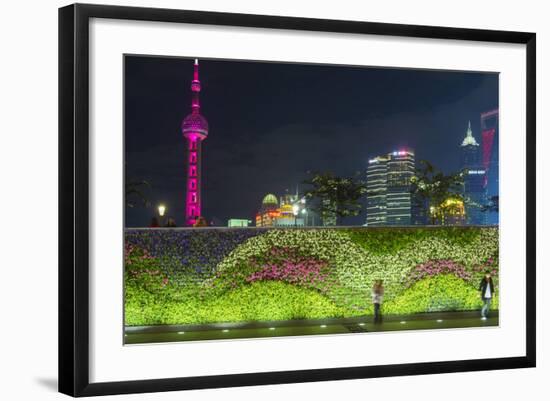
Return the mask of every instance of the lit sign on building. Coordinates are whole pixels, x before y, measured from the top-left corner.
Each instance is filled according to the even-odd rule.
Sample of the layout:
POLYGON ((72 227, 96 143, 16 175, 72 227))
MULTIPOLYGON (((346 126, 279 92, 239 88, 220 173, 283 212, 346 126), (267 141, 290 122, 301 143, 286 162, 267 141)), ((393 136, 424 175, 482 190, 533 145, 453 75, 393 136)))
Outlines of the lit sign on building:
POLYGON ((396 151, 392 152, 393 157, 394 156, 399 156, 412 155, 414 154, 408 151, 399 150, 401 151, 396 151))

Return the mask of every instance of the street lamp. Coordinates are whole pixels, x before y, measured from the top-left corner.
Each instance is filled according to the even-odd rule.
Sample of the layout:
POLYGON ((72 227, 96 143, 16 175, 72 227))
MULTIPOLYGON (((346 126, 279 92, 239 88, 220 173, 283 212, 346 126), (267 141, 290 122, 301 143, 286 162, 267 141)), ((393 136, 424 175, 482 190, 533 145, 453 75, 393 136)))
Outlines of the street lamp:
POLYGON ((160 219, 159 224, 161 226, 163 226, 162 221, 165 214, 166 208, 163 204, 160 204, 158 207, 158 211, 160 219))
POLYGON ((295 227, 297 227, 297 217, 299 213, 299 205, 295 204, 294 204, 292 208, 293 209, 293 213, 295 218, 295 227))

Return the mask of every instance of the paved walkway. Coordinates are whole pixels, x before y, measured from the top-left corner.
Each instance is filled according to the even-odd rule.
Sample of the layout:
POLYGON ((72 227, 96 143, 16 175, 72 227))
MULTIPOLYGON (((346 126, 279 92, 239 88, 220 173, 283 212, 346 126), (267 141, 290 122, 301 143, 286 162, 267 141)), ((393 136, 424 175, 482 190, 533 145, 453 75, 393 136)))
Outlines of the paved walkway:
POLYGON ((481 320, 479 312, 451 312, 385 316, 382 323, 373 323, 372 316, 364 317, 310 320, 297 320, 245 323, 231 323, 200 325, 170 325, 126 327, 124 339, 126 344, 156 343, 187 341, 250 338, 352 333, 365 333, 408 330, 442 329, 498 326, 498 311, 493 311, 487 320, 481 320))

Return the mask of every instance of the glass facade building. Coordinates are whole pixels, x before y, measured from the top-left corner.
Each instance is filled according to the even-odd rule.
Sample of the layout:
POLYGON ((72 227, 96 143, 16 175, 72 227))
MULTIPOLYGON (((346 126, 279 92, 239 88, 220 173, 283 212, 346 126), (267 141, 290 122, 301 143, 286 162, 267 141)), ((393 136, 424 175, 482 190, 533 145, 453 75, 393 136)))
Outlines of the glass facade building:
POLYGON ((387 197, 387 163, 389 159, 389 156, 380 156, 370 160, 367 169, 367 225, 368 226, 386 225, 387 221, 386 209, 387 205, 386 201, 387 197))
MULTIPOLYGON (((499 195, 499 111, 496 109, 481 114, 482 146, 482 163, 486 172, 485 177, 485 184, 487 195, 487 202, 493 197, 499 195)), ((487 218, 489 224, 498 224, 498 213, 488 213, 487 218)))
POLYGON ((387 185, 387 225, 412 225, 412 206, 411 179, 415 173, 415 163, 414 152, 407 150, 402 151, 397 151, 392 153, 388 162, 387 185))
POLYGON ((392 152, 386 155, 376 157, 370 160, 367 169, 367 226, 388 225, 413 225, 413 201, 411 191, 411 179, 415 173, 415 160, 414 153, 410 150, 402 150, 392 152))
POLYGON ((486 171, 481 162, 480 146, 473 135, 470 122, 469 122, 466 136, 461 145, 461 168, 465 170, 466 174, 464 178, 464 186, 463 190, 466 224, 475 225, 480 225, 487 224, 486 217, 486 213, 481 210, 486 201, 486 191, 485 189, 486 171))

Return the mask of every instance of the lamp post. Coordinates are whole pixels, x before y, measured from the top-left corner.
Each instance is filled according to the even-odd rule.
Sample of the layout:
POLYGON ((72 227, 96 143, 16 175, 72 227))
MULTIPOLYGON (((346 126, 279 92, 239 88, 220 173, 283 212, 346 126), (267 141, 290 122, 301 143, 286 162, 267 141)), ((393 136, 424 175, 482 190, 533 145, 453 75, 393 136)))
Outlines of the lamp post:
POLYGON ((299 213, 299 205, 295 204, 294 203, 293 207, 292 207, 295 220, 295 227, 297 227, 297 217, 299 213))
POLYGON ((165 214, 166 208, 163 204, 161 204, 158 206, 159 220, 159 224, 162 228, 163 224, 163 218, 165 214))

